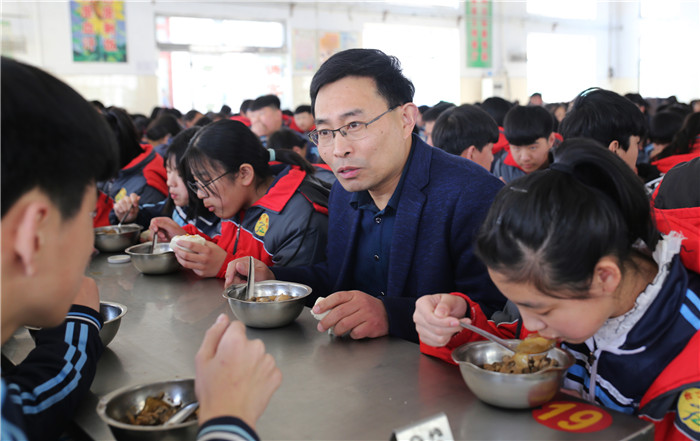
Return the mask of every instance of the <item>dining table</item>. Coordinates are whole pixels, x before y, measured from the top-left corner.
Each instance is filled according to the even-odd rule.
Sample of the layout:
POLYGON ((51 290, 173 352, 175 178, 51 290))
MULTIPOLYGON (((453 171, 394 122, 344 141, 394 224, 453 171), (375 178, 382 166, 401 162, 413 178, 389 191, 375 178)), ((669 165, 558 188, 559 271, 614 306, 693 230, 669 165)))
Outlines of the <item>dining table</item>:
MULTIPOLYGON (((419 440, 614 440, 653 439, 653 425, 636 417, 589 404, 563 393, 556 396, 551 406, 532 409, 510 409, 495 407, 479 400, 465 384, 458 367, 420 353, 418 344, 391 336, 357 340, 317 331, 317 321, 306 306, 296 320, 287 326, 267 329, 247 328, 248 338, 262 340, 282 372, 282 383, 255 427, 262 440, 389 440, 393 438, 419 440), (439 438, 435 432, 420 432, 425 425, 449 424, 439 438), (608 423, 595 420, 590 415, 603 415, 608 423)), ((221 313, 236 319, 224 296, 224 280, 214 278, 202 278, 183 268, 167 275, 143 275, 130 263, 108 263, 109 252, 93 255, 85 274, 96 280, 102 300, 122 304, 128 307, 116 336, 103 352, 89 393, 79 406, 74 422, 92 440, 114 440, 109 428, 98 416, 96 408, 101 397, 119 388, 166 380, 195 377, 194 358, 206 331, 221 313)), ((28 330, 21 328, 3 346, 3 355, 14 363, 19 363, 34 346, 28 330)))

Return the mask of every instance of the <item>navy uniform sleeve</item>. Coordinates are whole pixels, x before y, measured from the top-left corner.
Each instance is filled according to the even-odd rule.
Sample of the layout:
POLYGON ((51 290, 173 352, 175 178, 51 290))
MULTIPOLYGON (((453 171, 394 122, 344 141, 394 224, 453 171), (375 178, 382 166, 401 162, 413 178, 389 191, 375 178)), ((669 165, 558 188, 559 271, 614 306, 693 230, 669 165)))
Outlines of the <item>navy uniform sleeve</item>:
POLYGON ((35 333, 36 346, 22 363, 7 372, 3 372, 2 409, 2 439, 57 439, 72 419, 77 407, 89 389, 95 374, 97 362, 103 350, 103 345, 98 335, 103 323, 98 312, 83 306, 73 305, 64 323, 58 327, 39 330, 35 333))
POLYGON ((197 437, 197 441, 260 441, 260 439, 252 428, 250 428, 245 422, 235 417, 230 416, 226 417, 219 417, 206 421, 200 428, 197 437))

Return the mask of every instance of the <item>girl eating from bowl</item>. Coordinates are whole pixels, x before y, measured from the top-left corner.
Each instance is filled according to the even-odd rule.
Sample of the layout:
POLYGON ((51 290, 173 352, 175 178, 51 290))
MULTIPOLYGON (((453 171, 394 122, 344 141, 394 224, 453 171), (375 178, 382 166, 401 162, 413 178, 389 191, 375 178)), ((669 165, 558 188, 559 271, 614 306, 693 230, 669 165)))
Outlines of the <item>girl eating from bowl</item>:
POLYGON ((201 277, 224 277, 228 263, 238 257, 252 256, 268 265, 302 265, 314 263, 324 259, 327 233, 327 201, 329 190, 313 176, 313 166, 293 151, 265 149, 255 134, 239 121, 222 120, 203 127, 191 141, 184 159, 193 176, 193 181, 188 183, 207 210, 222 219, 220 235, 209 236, 192 225, 180 226, 171 219, 157 217, 151 221, 150 229, 158 233, 161 241, 170 241, 174 236, 198 234, 208 240, 204 244, 189 242, 184 246, 173 247, 178 260, 183 267, 191 269, 201 277), (289 165, 275 176, 268 164, 275 160, 289 165))
POLYGON ((500 323, 487 319, 477 304, 461 293, 428 295, 418 300, 414 317, 423 352, 451 362, 451 351, 464 343, 482 339, 459 326, 460 318, 507 338, 522 338, 532 331, 546 338, 555 339, 576 358, 576 362, 567 372, 563 387, 589 401, 625 413, 637 415, 656 424, 655 439, 699 439, 700 427, 686 412, 699 404, 700 391, 700 307, 698 275, 684 268, 678 255, 683 238, 677 232, 662 237, 656 230, 643 184, 626 164, 594 141, 586 139, 571 139, 563 142, 556 152, 554 164, 547 170, 535 172, 512 182, 499 192, 477 236, 476 251, 488 268, 492 280, 509 300, 511 316, 500 323))
MULTIPOLYGON (((126 223, 135 223, 147 228, 154 217, 169 217, 176 223, 181 226, 192 224, 199 230, 208 235, 214 235, 219 232, 220 224, 220 219, 213 214, 205 210, 201 200, 196 197, 196 193, 189 189, 185 182, 191 179, 191 174, 182 161, 189 142, 194 136, 199 128, 190 128, 179 133, 173 139, 165 154, 165 165, 169 197, 159 203, 139 205, 140 198, 135 192, 116 203, 110 217, 110 221, 115 225, 129 210, 129 213, 125 219, 126 223)), ((152 239, 150 230, 146 230, 142 235, 142 240, 148 241, 152 239)))

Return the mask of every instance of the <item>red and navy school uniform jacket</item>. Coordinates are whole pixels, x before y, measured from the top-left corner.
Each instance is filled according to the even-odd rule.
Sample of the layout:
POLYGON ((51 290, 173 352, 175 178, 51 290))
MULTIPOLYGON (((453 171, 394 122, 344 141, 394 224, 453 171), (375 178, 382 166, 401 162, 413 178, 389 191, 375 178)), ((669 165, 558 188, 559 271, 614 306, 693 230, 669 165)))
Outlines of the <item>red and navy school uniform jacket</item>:
POLYGON ((183 228, 190 234, 198 234, 215 243, 227 252, 226 258, 217 275, 221 278, 225 277, 227 266, 233 260, 241 257, 252 256, 270 266, 292 266, 310 264, 325 260, 325 250, 328 232, 328 189, 320 182, 296 166, 292 166, 276 176, 275 180, 265 195, 246 210, 230 219, 221 220, 221 235, 209 237, 192 225, 187 225, 183 228))
POLYGON ((119 171, 118 175, 112 180, 102 184, 100 189, 107 194, 110 198, 114 199, 123 187, 128 195, 134 193, 140 195, 140 204, 155 203, 164 199, 168 194, 168 188, 166 182, 167 178, 163 158, 157 154, 150 144, 142 144, 144 151, 119 171))
POLYGON ((83 306, 73 305, 64 323, 56 328, 46 328, 35 332, 36 346, 18 366, 2 371, 2 419, 0 439, 7 441, 24 439, 37 440, 58 439, 74 416, 75 411, 90 387, 96 371, 96 366, 103 349, 99 334, 103 322, 98 312, 83 306))
MULTIPOLYGON (((506 182, 510 182, 526 174, 526 172, 517 164, 512 155, 509 147, 495 159, 492 168, 492 172, 496 177, 503 178, 506 182)), ((563 140, 562 136, 558 133, 555 132, 555 140, 552 149, 558 146, 563 140)), ((499 144, 501 141, 499 137, 499 144)))
MULTIPOLYGON (((597 334, 584 343, 573 345, 562 343, 562 347, 574 355, 576 362, 566 373, 564 388, 578 391, 583 398, 619 412, 636 415, 656 424, 655 440, 684 439, 700 440, 700 421, 697 407, 700 403, 700 297, 698 296, 700 281, 684 268, 677 254, 666 266, 667 272, 659 291, 645 312, 616 345, 600 347, 597 342, 597 334)), ((518 318, 498 324, 486 319, 479 306, 461 293, 451 293, 466 298, 471 318, 475 325, 506 338, 522 338, 528 334, 518 318)), ((420 343, 421 352, 437 357, 454 364, 451 358, 452 350, 467 342, 484 339, 467 330, 455 335, 446 347, 438 348, 420 343)))
POLYGON ((96 205, 96 212, 95 216, 93 220, 93 227, 97 228, 98 227, 107 226, 111 225, 110 217, 113 207, 113 200, 103 192, 98 190, 98 197, 96 205))
POLYGON ((690 161, 695 158, 700 157, 700 134, 695 139, 688 153, 669 156, 652 162, 651 164, 657 168, 660 173, 666 173, 675 166, 681 163, 690 161))

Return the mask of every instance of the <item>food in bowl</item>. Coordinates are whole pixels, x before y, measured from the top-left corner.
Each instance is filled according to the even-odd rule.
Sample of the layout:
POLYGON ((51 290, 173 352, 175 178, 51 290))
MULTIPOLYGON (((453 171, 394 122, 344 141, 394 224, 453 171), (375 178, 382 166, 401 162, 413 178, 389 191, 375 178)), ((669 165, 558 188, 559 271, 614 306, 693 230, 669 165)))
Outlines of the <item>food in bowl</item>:
POLYGON ((502 360, 503 361, 485 364, 481 367, 486 370, 497 372, 513 374, 526 374, 533 373, 551 367, 559 367, 558 362, 544 355, 529 356, 524 353, 517 353, 512 356, 505 355, 502 360))
POLYGON ((481 366, 484 369, 496 372, 515 374, 524 374, 533 373, 551 367, 558 367, 558 362, 550 358, 545 354, 539 354, 551 349, 554 345, 555 341, 541 337, 537 332, 529 335, 518 343, 515 354, 511 355, 504 355, 502 360, 491 363, 487 363, 481 366))
POLYGON ((277 302, 294 299, 291 295, 287 294, 278 294, 280 295, 275 295, 259 297, 254 297, 249 301, 258 302, 277 302))
MULTIPOLYGON (((145 426, 155 426, 165 424, 176 412, 182 408, 182 404, 176 405, 169 403, 164 397, 166 392, 161 392, 159 395, 147 397, 143 408, 137 412, 127 412, 121 421, 127 424, 145 426)), ((197 419, 197 411, 196 411, 185 420, 185 422, 197 419)))
POLYGON ((143 227, 135 224, 126 224, 121 226, 112 226, 98 227, 94 228, 94 243, 96 248, 103 252, 119 252, 134 244, 138 241, 139 235, 143 227))
POLYGON ((266 297, 272 297, 277 298, 281 295, 289 295, 290 299, 279 301, 251 301, 247 295, 247 284, 233 285, 227 288, 223 294, 236 317, 248 326, 260 328, 274 328, 288 325, 296 319, 304 308, 306 298, 311 292, 311 288, 303 284, 274 280, 266 280, 255 283, 254 293, 251 297, 257 298, 266 297))
POLYGON ((554 398, 559 390, 565 373, 574 363, 574 357, 566 351, 560 348, 552 348, 546 352, 546 356, 557 361, 558 366, 532 373, 514 374, 486 370, 482 366, 503 360, 503 356, 512 356, 512 352, 496 343, 489 341, 479 341, 465 344, 455 349, 452 353, 452 358, 459 366, 460 372, 468 388, 480 399, 485 402, 499 407, 520 409, 536 407, 545 403, 554 398))
POLYGON ((192 251, 185 246, 187 242, 195 243, 203 245, 206 243, 206 239, 204 237, 197 235, 192 235, 188 234, 186 235, 181 235, 175 236, 171 239, 170 243, 170 247, 174 249, 175 247, 182 249, 186 251, 192 251))

